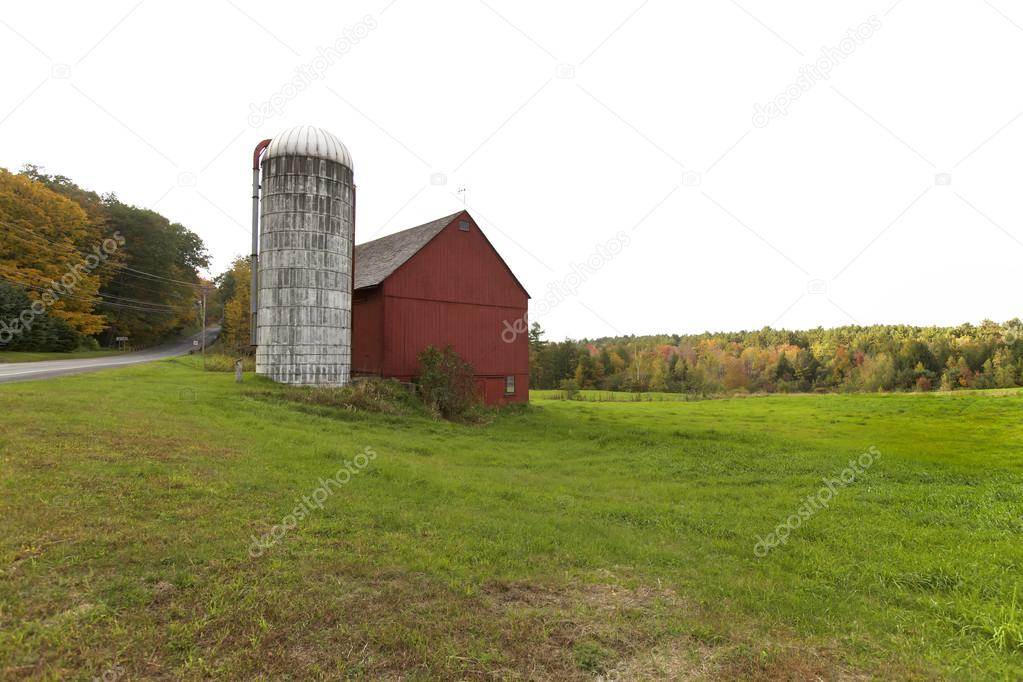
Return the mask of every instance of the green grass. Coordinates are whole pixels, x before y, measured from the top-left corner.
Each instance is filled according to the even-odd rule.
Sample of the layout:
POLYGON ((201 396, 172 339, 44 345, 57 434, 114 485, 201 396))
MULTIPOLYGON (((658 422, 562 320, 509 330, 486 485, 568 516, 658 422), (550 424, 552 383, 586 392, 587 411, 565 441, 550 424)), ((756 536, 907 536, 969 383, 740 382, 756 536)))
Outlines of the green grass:
POLYGON ((1020 679, 1023 675, 1023 425, 1023 395, 1018 391, 936 394, 783 396, 694 402, 594 403, 548 400, 500 414, 487 426, 463 426, 415 416, 379 415, 285 400, 286 390, 250 376, 239 386, 229 373, 202 372, 191 358, 52 380, 0 386, 3 434, 0 472, 0 678, 88 679, 114 670, 125 679, 177 678, 266 679, 591 679, 599 673, 624 679, 810 679, 860 675, 882 679, 1020 679), (754 543, 802 505, 802 500, 873 445, 883 456, 765 558, 754 557, 754 543), (248 553, 253 536, 262 536, 344 464, 369 447, 377 456, 256 559, 248 553))
POLYGON ((83 350, 67 352, 44 352, 22 351, 0 351, 0 363, 33 362, 51 360, 70 360, 111 356, 121 352, 117 350, 101 349, 99 350, 83 350))
MULTIPOLYGON (((215 353, 207 351, 204 368, 206 371, 227 372, 235 372, 234 368, 237 357, 219 352, 215 353)), ((255 358, 251 356, 245 356, 240 359, 242 359, 244 371, 255 371, 255 358)))
MULTIPOLYGON (((641 393, 622 391, 611 391, 586 389, 578 391, 578 395, 575 400, 590 402, 644 402, 667 401, 684 401, 696 399, 686 394, 665 392, 645 392, 641 393)), ((530 400, 566 400, 566 392, 561 390, 530 390, 530 400)))

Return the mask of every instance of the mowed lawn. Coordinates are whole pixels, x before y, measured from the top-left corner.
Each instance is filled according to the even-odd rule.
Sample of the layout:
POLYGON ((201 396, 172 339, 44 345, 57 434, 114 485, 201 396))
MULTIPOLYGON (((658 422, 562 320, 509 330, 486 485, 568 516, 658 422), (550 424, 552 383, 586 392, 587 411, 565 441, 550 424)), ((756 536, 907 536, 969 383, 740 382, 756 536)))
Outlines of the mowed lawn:
POLYGON ((478 427, 285 403, 268 382, 198 371, 193 360, 176 360, 54 380, 0 385, 0 678, 5 679, 723 679, 1021 679, 1023 666, 1023 395, 1018 391, 943 394, 786 396, 697 402, 589 403, 539 400, 478 427), (882 456, 762 559, 753 547, 855 458, 873 446, 882 456), (368 446, 376 455, 290 529, 254 558, 249 547, 368 446))
POLYGON ((64 352, 44 352, 22 351, 0 351, 0 363, 14 363, 59 360, 69 360, 104 357, 120 354, 122 351, 105 349, 64 352))
MULTIPOLYGON (((686 394, 662 392, 649 392, 639 393, 620 391, 586 390, 580 390, 574 399, 589 402, 638 402, 661 401, 683 401, 697 399, 686 394)), ((559 390, 530 390, 530 396, 531 400, 550 400, 567 399, 565 391, 559 390)))

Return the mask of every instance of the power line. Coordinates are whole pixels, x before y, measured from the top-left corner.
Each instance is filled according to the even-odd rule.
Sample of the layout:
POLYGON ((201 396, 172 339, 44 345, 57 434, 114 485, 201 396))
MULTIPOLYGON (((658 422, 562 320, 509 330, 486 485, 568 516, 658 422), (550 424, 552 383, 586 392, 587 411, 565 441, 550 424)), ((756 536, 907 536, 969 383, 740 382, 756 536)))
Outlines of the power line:
MULTIPOLYGON (((192 288, 200 292, 204 287, 201 285, 190 284, 186 282, 182 282, 175 280, 168 281, 163 279, 157 279, 158 276, 150 276, 149 273, 141 274, 135 274, 135 272, 127 272, 125 267, 117 264, 111 264, 110 267, 118 272, 117 274, 148 282, 167 283, 179 283, 192 288)), ((152 293, 162 293, 151 289, 147 289, 152 293)))
MULTIPOLYGON (((173 314, 177 311, 156 309, 117 303, 100 299, 89 299, 65 294, 58 297, 61 298, 67 298, 92 303, 95 305, 105 305, 151 313, 173 314)), ((46 292, 50 292, 51 289, 40 287, 19 282, 0 276, 0 280, 3 280, 15 285, 30 289, 46 292)))
POLYGON ((100 305, 112 306, 120 308, 142 311, 152 313, 177 314, 177 311, 173 310, 154 309, 117 303, 111 301, 99 300, 95 304, 100 305))
MULTIPOLYGON (((133 305, 106 300, 102 298, 83 297, 72 294, 63 294, 56 291, 51 287, 44 287, 14 280, 0 276, 5 281, 26 288, 53 294, 59 299, 66 298, 96 304, 101 304, 149 312, 172 313, 178 313, 178 308, 164 304, 136 301, 145 305, 133 305)), ((25 277, 40 276, 0 267, 0 269, 25 277)), ((123 298, 113 296, 112 298, 123 298)))
MULTIPOLYGON (((63 249, 68 249, 67 245, 58 243, 43 236, 27 228, 26 228, 11 224, 4 224, 3 227, 12 228, 27 233, 53 246, 63 249)), ((81 256, 76 251, 75 254, 81 256)))
MULTIPOLYGON (((164 281, 183 284, 192 287, 196 287, 200 286, 177 280, 173 280, 130 268, 119 263, 111 263, 107 265, 112 269, 119 270, 131 270, 134 272, 122 272, 122 274, 146 281, 164 281)), ((32 234, 37 238, 45 242, 54 246, 60 247, 60 245, 28 230, 23 228, 17 228, 15 225, 16 229, 21 229, 32 234)), ((16 234, 10 235, 26 243, 33 244, 28 239, 16 234)), ((73 255, 81 259, 81 254, 77 252, 73 251, 71 252, 63 252, 67 255, 73 255)), ((149 288, 149 293, 160 293, 149 288)))
POLYGON ((147 301, 126 297, 119 296, 103 292, 97 292, 97 296, 119 300, 127 301, 129 302, 176 310, 178 308, 171 304, 165 304, 153 301, 147 301))
MULTIPOLYGON (((155 301, 148 301, 115 295, 104 292, 97 292, 96 296, 111 298, 146 305, 157 307, 177 309, 173 304, 166 304, 155 301)), ((0 265, 0 270, 4 270, 11 273, 26 277, 34 277, 45 282, 49 281, 47 277, 43 275, 39 275, 5 267, 0 265)), ((162 293, 152 290, 148 290, 154 293, 162 293)))
POLYGON ((145 275, 148 278, 171 283, 179 284, 195 288, 201 290, 205 288, 204 286, 176 279, 168 278, 139 270, 137 270, 121 264, 114 263, 110 266, 119 270, 124 270, 141 275, 145 275))
MULTIPOLYGON (((177 311, 172 310, 160 309, 117 303, 100 299, 94 299, 76 296, 69 294, 61 294, 57 293, 56 296, 60 299, 66 298, 91 303, 95 305, 106 305, 152 313, 159 313, 172 314, 177 311)), ((50 288, 36 286, 13 280, 0 276, 0 279, 22 287, 39 291, 54 293, 50 288)))
MULTIPOLYGON (((30 240, 22 236, 17 234, 11 233, 10 237, 12 236, 24 242, 30 244, 34 244, 30 240)), ((50 242, 44 238, 40 236, 36 235, 40 239, 46 242, 55 246, 59 246, 54 242, 50 242)))
MULTIPOLYGON (((126 282, 123 280, 119 280, 118 283, 121 286, 128 287, 152 294, 162 295, 167 292, 142 286, 136 281, 130 281, 126 282)), ((129 274, 131 273, 119 273, 119 275, 129 274)), ((150 281, 140 278, 138 278, 142 281, 150 281)))
MULTIPOLYGON (((120 270, 125 270, 143 275, 151 279, 189 286, 200 290, 204 288, 202 285, 198 285, 194 283, 167 277, 132 268, 120 263, 110 263, 110 267, 120 270)), ((46 243, 61 249, 65 249, 65 255, 70 255, 68 251, 67 245, 57 243, 27 228, 8 224, 3 224, 4 227, 13 228, 29 234, 46 243)), ((83 256, 72 248, 71 253, 80 258, 83 256)))

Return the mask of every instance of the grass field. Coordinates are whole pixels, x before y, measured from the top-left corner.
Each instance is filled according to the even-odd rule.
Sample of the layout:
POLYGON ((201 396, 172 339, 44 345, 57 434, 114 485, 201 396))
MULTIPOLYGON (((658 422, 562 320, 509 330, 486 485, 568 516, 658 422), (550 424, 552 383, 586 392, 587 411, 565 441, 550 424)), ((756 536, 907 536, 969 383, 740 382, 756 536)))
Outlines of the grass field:
MULTIPOLYGON (((575 400, 590 402, 645 402, 668 401, 685 401, 695 399, 687 394, 664 392, 646 392, 642 393, 621 391, 586 390, 579 390, 575 400)), ((530 400, 563 400, 567 399, 566 391, 556 390, 530 390, 530 400)))
POLYGON ((1016 391, 943 394, 786 396, 697 402, 593 403, 539 400, 481 427, 358 413, 282 401, 278 388, 249 376, 239 387, 228 373, 200 372, 191 358, 36 383, 0 385, 3 436, 0 475, 0 679, 176 679, 816 679, 1023 679, 1023 394, 1016 391), (872 446, 879 455, 777 547, 758 558, 755 544, 872 446))
POLYGON ((119 350, 102 349, 97 350, 62 352, 4 351, 0 351, 0 363, 32 362, 50 360, 69 360, 102 357, 119 354, 119 350))

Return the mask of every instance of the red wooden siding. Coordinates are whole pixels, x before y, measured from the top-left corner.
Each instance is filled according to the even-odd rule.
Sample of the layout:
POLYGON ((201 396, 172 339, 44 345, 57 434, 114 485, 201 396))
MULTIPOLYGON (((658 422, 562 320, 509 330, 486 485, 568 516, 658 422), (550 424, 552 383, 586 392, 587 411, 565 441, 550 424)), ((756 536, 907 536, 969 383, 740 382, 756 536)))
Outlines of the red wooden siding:
POLYGON ((378 289, 365 289, 357 292, 353 313, 353 369, 378 366, 381 375, 409 380, 417 373, 417 356, 428 345, 439 347, 450 345, 474 367, 478 385, 487 404, 528 401, 528 335, 520 334, 510 344, 500 336, 507 325, 526 317, 528 296, 468 213, 463 213, 385 280, 378 289), (506 376, 515 376, 515 392, 505 395, 506 376), (458 229, 462 219, 471 223, 468 233, 458 229))
POLYGON ((462 214, 387 279, 384 283, 385 295, 440 301, 450 301, 483 305, 496 305, 525 309, 528 296, 468 214, 462 214), (459 230, 460 220, 470 221, 470 231, 466 232, 459 230))
POLYGON ((451 344, 464 359, 472 363, 476 374, 483 376, 515 373, 509 369, 528 373, 528 347, 524 364, 519 364, 523 359, 516 343, 506 343, 500 338, 504 320, 512 321, 523 314, 522 309, 482 306, 449 302, 387 297, 387 311, 385 333, 387 341, 384 372, 395 375, 413 375, 417 368, 416 355, 427 345, 441 347, 451 344))
POLYGON ((356 291, 353 298, 352 363, 352 371, 354 375, 365 374, 378 375, 382 373, 383 361, 383 298, 381 290, 377 288, 356 291))

